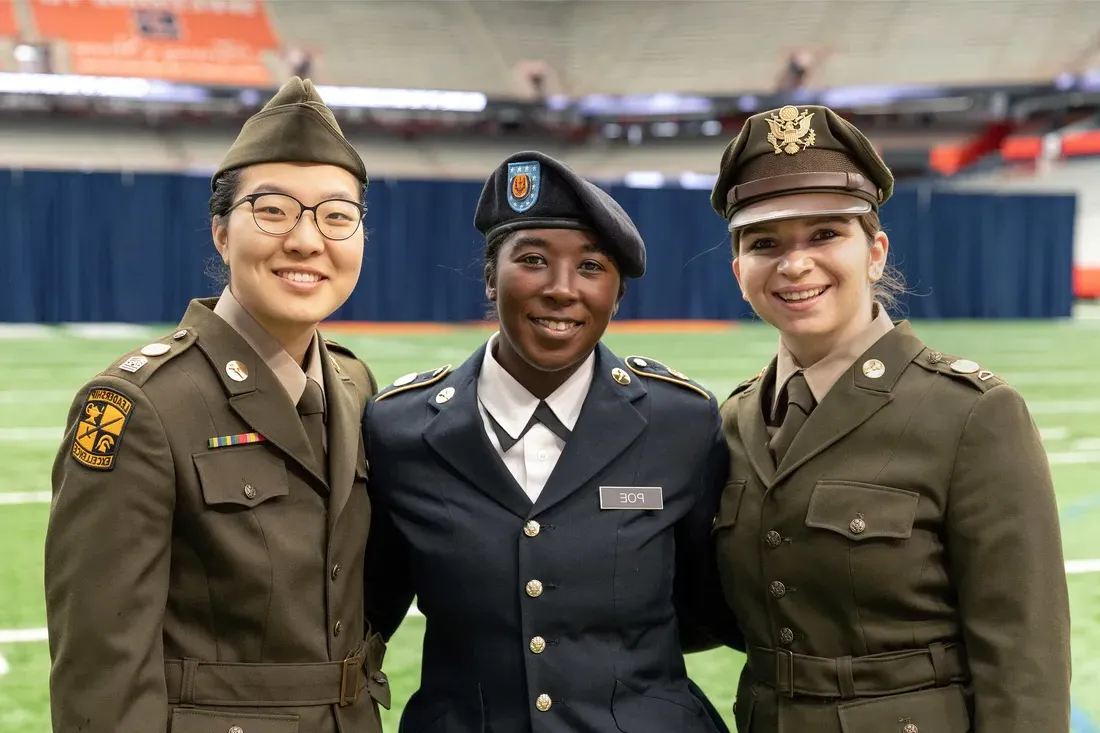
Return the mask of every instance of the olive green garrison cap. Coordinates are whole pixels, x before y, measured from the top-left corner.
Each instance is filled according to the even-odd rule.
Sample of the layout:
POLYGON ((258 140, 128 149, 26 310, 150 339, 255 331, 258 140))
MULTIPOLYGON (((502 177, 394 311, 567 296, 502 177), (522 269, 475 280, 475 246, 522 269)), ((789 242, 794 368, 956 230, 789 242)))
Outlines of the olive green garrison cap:
POLYGON ((219 177, 228 171, 259 163, 290 162, 328 164, 340 167, 351 172, 363 185, 369 181, 364 163, 355 149, 345 138, 332 112, 325 103, 310 80, 292 77, 260 111, 248 119, 211 180, 212 187, 219 177))

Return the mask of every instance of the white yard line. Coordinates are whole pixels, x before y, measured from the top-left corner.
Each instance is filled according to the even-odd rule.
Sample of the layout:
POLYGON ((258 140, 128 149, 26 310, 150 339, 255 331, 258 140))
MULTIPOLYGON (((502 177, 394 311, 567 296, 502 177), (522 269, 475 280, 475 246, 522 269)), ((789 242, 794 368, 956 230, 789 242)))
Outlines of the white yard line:
POLYGON ((45 491, 41 492, 0 492, 0 505, 16 505, 33 504, 50 503, 51 499, 51 492, 45 491))
POLYGON ((48 640, 48 632, 46 628, 38 628, 36 629, 26 629, 0 630, 0 644, 15 643, 40 642, 48 640))
POLYGON ((10 666, 4 656, 0 653, 0 677, 7 675, 10 671, 10 666))

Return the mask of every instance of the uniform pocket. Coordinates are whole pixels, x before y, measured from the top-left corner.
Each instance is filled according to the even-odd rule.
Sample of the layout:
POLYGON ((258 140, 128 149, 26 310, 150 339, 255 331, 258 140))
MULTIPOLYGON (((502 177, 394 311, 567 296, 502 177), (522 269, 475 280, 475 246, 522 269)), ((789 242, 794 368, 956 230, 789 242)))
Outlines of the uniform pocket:
POLYGON ((676 695, 676 690, 648 690, 644 693, 635 690, 620 680, 616 680, 613 696, 612 712, 617 728, 624 733, 648 733, 655 730, 666 731, 680 731, 696 727, 691 725, 693 721, 698 721, 704 714, 701 704, 695 696, 685 689, 682 695, 676 695))
POLYGON ((192 455, 199 476, 204 500, 207 505, 233 505, 252 507, 274 498, 289 495, 288 477, 283 460, 261 444, 241 447, 225 448, 192 455))
POLYGON ((843 733, 875 733, 905 729, 933 733, 966 733, 971 730, 970 717, 962 689, 958 684, 910 693, 841 704, 837 709, 843 733))
POLYGON ((920 497, 916 492, 879 485, 847 481, 821 480, 815 485, 809 504, 805 521, 805 526, 833 531, 857 542, 877 538, 908 539, 911 535, 920 497))
POLYGON ((299 733, 299 717, 292 715, 260 714, 254 713, 230 713, 192 708, 176 708, 171 715, 170 733, 263 733, 299 733))
POLYGON ((719 530, 733 526, 736 522, 742 500, 744 496, 747 480, 729 480, 725 486, 722 493, 718 512, 712 525, 712 533, 718 532, 719 530))

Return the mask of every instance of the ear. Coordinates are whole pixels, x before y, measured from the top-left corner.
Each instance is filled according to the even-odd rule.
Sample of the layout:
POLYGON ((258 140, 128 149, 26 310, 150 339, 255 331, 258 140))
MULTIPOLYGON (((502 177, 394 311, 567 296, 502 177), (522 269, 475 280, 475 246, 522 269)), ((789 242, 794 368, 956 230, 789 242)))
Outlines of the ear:
POLYGON ((885 232, 879 231, 871 243, 869 253, 868 275, 870 282, 876 282, 883 277, 886 266, 889 247, 889 242, 888 237, 885 232))
POLYGON ((739 257, 735 257, 732 263, 732 268, 735 278, 742 293, 743 300, 749 301, 742 284, 739 263, 739 257))
POLYGON ((485 290, 486 298, 492 302, 496 302, 497 298, 497 293, 494 280, 487 280, 485 290))
POLYGON ((214 244, 222 259, 224 264, 228 264, 229 255, 228 250, 228 223, 222 216, 215 216, 212 221, 211 228, 212 237, 214 244))

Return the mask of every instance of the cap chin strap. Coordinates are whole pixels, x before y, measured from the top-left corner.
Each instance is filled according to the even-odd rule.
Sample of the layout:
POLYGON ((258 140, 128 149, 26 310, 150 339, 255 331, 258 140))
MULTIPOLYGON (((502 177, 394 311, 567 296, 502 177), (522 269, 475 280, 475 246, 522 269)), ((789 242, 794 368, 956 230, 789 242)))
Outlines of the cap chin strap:
POLYGON ((754 199, 780 194, 791 194, 817 191, 822 192, 843 192, 863 198, 875 205, 881 202, 882 192, 875 184, 860 173, 850 172, 817 172, 813 173, 796 173, 770 177, 734 186, 727 194, 727 220, 732 216, 731 208, 739 208, 754 199))

